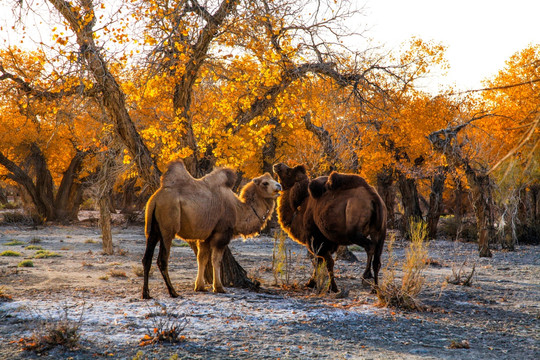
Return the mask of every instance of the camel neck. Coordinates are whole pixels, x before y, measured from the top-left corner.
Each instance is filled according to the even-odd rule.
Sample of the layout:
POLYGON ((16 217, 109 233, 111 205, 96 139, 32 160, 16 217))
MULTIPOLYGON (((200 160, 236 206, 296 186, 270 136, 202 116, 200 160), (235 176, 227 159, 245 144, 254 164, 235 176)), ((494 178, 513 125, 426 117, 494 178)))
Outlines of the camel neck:
POLYGON ((263 223, 266 221, 268 214, 270 211, 270 209, 266 209, 266 210, 265 214, 261 217, 258 213, 255 208, 251 203, 250 206, 257 218, 263 223))

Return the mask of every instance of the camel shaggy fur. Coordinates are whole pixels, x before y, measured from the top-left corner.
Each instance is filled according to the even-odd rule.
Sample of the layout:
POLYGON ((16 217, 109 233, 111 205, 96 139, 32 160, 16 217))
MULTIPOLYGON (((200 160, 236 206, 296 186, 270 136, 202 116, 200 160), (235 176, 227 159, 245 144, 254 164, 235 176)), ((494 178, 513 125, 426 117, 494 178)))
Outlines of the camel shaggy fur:
MULTIPOLYGON (((347 245, 356 244, 364 247, 367 254, 367 263, 363 276, 364 280, 374 278, 374 284, 378 284, 378 275, 381 264, 380 260, 386 234, 386 206, 373 187, 369 186, 365 180, 359 176, 350 174, 342 174, 334 172, 328 177, 320 177, 310 181, 303 165, 291 168, 282 163, 274 165, 273 169, 283 188, 282 195, 278 201, 277 211, 279 221, 284 230, 295 240, 307 247, 310 252, 317 257, 317 265, 324 259, 326 263, 330 279, 330 291, 338 292, 334 277, 334 261, 332 255, 337 249, 338 245, 347 245)), ((306 286, 311 287, 315 286, 315 271, 306 286)))
POLYGON ((241 235, 246 236, 256 234, 262 229, 273 212, 275 200, 282 187, 267 173, 254 179, 243 187, 238 197, 231 189, 236 179, 236 174, 232 169, 220 168, 199 179, 193 178, 187 171, 182 161, 171 163, 161 179, 161 187, 152 195, 147 204, 145 220, 146 250, 142 261, 144 269, 144 281, 142 295, 143 299, 149 299, 148 279, 154 251, 158 241, 160 245, 157 263, 171 297, 178 297, 170 280, 168 272, 168 262, 172 241, 177 236, 187 241, 196 241, 197 249, 198 274, 195 283, 195 291, 204 291, 204 270, 211 257, 213 268, 213 292, 224 292, 220 276, 221 272, 221 261, 225 248, 235 236, 241 235))

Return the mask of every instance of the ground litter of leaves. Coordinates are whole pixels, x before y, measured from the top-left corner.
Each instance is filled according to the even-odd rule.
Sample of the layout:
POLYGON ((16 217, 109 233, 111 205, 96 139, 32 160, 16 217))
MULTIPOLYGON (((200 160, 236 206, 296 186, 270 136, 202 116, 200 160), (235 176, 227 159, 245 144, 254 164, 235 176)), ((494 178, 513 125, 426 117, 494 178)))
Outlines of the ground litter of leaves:
MULTIPOLYGON (((515 252, 495 251, 493 258, 478 258, 477 244, 443 240, 431 241, 429 245, 430 266, 425 270, 426 284, 419 298, 428 310, 419 312, 377 307, 377 298, 359 279, 365 263, 365 253, 360 250, 354 252, 360 261, 355 263, 336 261, 337 283, 343 291, 337 295, 316 293, 301 286, 309 277, 312 267, 304 249, 290 240, 286 242, 288 258, 284 273, 276 275, 272 269, 272 256, 276 249, 274 237, 262 236, 245 240, 232 240, 231 249, 236 259, 262 285, 259 292, 229 288, 227 294, 195 293, 192 289, 196 273, 196 258, 189 247, 173 247, 169 269, 173 283, 181 296, 176 299, 170 298, 154 261, 150 290, 153 300, 141 300, 142 279, 137 272, 145 246, 143 226, 115 227, 113 233, 116 255, 102 255, 99 228, 86 225, 52 226, 0 226, 0 253, 7 250, 19 252, 21 256, 0 256, 0 289, 9 299, 0 300, 0 359, 171 359, 399 359, 540 359, 540 247, 518 245, 515 252), (79 326, 79 345, 75 350, 57 347, 41 352, 22 350, 20 339, 31 337, 44 323, 57 320, 66 314, 79 326), (141 346, 141 340, 165 322, 178 325, 181 342, 173 343, 163 342, 141 346), (475 271, 471 286, 452 285, 445 281, 460 269, 469 274, 474 265, 475 271), (61 256, 35 259, 36 248, 26 249, 32 244, 61 256), (32 260, 34 267, 17 267, 23 259, 32 260)), ((402 260, 407 242, 398 241, 394 251, 397 258, 402 260)))

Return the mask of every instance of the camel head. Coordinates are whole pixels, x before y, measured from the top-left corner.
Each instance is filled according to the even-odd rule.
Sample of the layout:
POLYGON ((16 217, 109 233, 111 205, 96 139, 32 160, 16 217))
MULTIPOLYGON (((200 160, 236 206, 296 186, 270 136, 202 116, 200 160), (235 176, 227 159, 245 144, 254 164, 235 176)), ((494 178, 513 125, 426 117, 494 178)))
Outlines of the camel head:
POLYGON ((287 190, 291 188, 298 182, 308 179, 307 173, 304 165, 299 165, 293 168, 290 167, 283 163, 278 163, 273 166, 273 171, 277 176, 279 181, 283 188, 283 190, 287 190))
POLYGON ((281 184, 275 181, 269 173, 266 173, 256 178, 252 179, 252 181, 255 185, 258 193, 264 198, 276 198, 279 196, 282 189, 281 184))

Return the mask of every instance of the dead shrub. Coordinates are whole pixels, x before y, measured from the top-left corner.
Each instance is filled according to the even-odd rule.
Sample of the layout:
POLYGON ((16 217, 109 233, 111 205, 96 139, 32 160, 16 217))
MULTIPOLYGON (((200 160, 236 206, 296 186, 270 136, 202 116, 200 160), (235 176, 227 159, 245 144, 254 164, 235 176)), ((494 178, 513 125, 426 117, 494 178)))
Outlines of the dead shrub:
POLYGON ((454 266, 452 266, 452 273, 453 273, 451 277, 449 275, 446 279, 447 283, 464 286, 471 286, 473 281, 473 278, 475 270, 475 264, 473 264, 471 271, 468 275, 464 275, 464 271, 463 269, 466 263, 465 261, 457 271, 456 271, 454 266))
POLYGON ((147 332, 140 341, 139 345, 144 346, 163 342, 176 343, 181 342, 185 340, 185 336, 181 334, 189 322, 184 315, 175 310, 172 311, 168 310, 166 306, 155 301, 155 308, 150 310, 150 312, 144 317, 150 321, 150 323, 147 327, 147 332))
POLYGON ((23 349, 29 351, 41 352, 49 350, 55 347, 60 346, 72 350, 78 349, 80 335, 79 333, 85 308, 84 302, 81 306, 77 304, 71 305, 64 304, 60 310, 61 315, 59 319, 46 319, 41 322, 40 326, 36 326, 34 333, 29 338, 22 338, 19 342, 23 349), (75 313, 75 316, 69 314, 75 313), (81 310, 73 310, 76 308, 81 310))
POLYGON ((396 275, 398 264, 393 251, 393 246, 395 242, 395 237, 392 233, 388 244, 388 254, 389 258, 383 274, 382 280, 375 289, 381 306, 400 308, 408 310, 415 310, 422 311, 423 307, 417 297, 421 291, 425 281, 423 272, 426 267, 428 262, 427 240, 427 226, 423 221, 417 222, 412 221, 410 232, 411 240, 408 249, 406 249, 405 259, 402 268, 403 275, 399 282, 396 275))
POLYGON ((8 224, 16 224, 32 226, 33 225, 38 225, 43 223, 43 219, 41 219, 36 215, 30 215, 24 214, 20 212, 13 211, 3 213, 3 223, 8 224))

